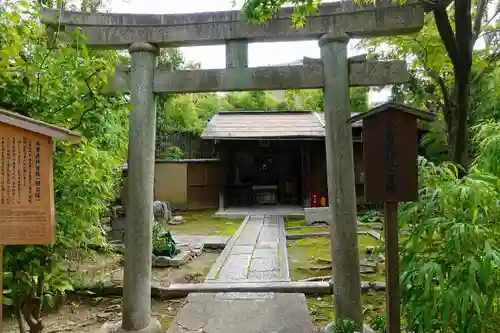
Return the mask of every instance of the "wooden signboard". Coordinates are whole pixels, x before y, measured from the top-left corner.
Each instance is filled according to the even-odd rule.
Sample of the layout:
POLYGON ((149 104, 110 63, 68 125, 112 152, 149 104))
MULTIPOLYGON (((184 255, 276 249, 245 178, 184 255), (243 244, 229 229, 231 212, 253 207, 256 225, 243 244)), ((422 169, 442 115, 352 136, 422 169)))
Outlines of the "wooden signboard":
POLYGON ((2 310, 3 302, 3 250, 2 245, 37 245, 53 244, 55 240, 55 219, 53 189, 52 156, 53 138, 64 140, 74 143, 79 142, 80 138, 79 134, 10 112, 0 108, 0 332, 3 328, 2 310))
POLYGON ((351 123, 356 121, 363 120, 363 157, 364 165, 365 201, 372 203, 399 202, 413 201, 417 199, 418 190, 417 167, 418 145, 418 136, 417 119, 430 121, 434 120, 434 115, 424 111, 418 110, 402 105, 390 102, 353 117, 348 121, 351 123))
POLYGON ((52 179, 52 138, 8 125, 0 123, 0 244, 4 245, 23 244, 53 244, 55 239, 52 179))
POLYGON ((78 141, 79 135, 53 126, 0 109, 0 245, 54 244, 55 240, 55 221, 52 177, 52 138, 67 140, 74 142, 78 141))
POLYGON ((0 247, 0 332, 2 332, 3 328, 3 249, 4 248, 0 247))
POLYGON ((397 214, 398 202, 415 201, 418 197, 418 172, 417 168, 418 146, 418 136, 417 119, 431 121, 436 118, 433 114, 394 103, 386 103, 349 119, 349 124, 363 119, 363 155, 365 170, 365 198, 367 202, 384 203, 384 218, 386 281, 387 289, 386 300, 389 333, 401 333, 399 282, 398 228, 397 214))

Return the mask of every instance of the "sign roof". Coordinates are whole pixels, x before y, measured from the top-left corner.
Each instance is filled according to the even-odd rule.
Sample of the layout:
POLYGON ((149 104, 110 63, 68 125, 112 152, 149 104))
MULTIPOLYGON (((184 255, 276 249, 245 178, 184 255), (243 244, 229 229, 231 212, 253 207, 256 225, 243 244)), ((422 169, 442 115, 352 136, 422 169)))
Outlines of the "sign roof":
POLYGON ((77 143, 81 141, 81 136, 79 133, 75 132, 62 128, 37 120, 0 108, 0 123, 4 123, 9 125, 54 138, 59 140, 63 140, 72 143, 77 143))

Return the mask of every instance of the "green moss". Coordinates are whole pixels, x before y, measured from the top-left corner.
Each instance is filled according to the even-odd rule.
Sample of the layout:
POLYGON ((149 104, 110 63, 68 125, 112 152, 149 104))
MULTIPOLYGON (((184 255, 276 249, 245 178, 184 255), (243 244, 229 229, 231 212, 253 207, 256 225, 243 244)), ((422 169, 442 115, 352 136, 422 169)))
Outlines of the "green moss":
POLYGON ((316 327, 324 327, 330 321, 334 320, 334 305, 332 296, 316 296, 312 295, 307 297, 308 307, 314 323, 316 327))
POLYGON ((307 225, 304 219, 288 219, 286 220, 285 221, 286 229, 286 233, 289 234, 304 234, 313 233, 328 232, 329 230, 330 229, 326 226, 312 225, 307 225))
MULTIPOLYGON (((327 238, 306 238, 304 239, 288 241, 288 251, 290 272, 292 280, 301 280, 314 277, 331 275, 331 269, 330 240, 327 238)), ((313 317, 315 325, 318 327, 326 325, 326 323, 334 318, 334 314, 333 301, 331 296, 308 296, 307 300, 310 312, 313 317)), ((385 294, 382 292, 370 292, 362 295, 362 300, 366 321, 367 321, 379 314, 383 314, 385 310, 385 294)), ((369 235, 358 235, 359 254, 364 256, 366 246, 378 246, 382 243, 369 235)), ((364 275, 360 276, 363 281, 384 281, 383 266, 377 268, 378 274, 364 275)), ((294 222, 295 225, 299 224, 298 222, 294 222)))
POLYGON ((378 315, 383 315, 385 312, 385 292, 376 292, 372 291, 370 292, 362 294, 362 300, 363 310, 365 317, 365 319, 368 323, 370 320, 370 318, 374 318, 378 315))
MULTIPOLYGON (((333 296, 318 296, 312 295, 307 297, 308 307, 314 323, 316 327, 324 327, 329 322, 333 320, 335 316, 333 296)), ((385 314, 385 292, 369 292, 362 294, 361 298, 365 322, 370 322, 372 318, 375 318, 376 316, 385 314)))
POLYGON ((214 217, 215 210, 205 210, 203 211, 192 211, 182 212, 177 215, 183 216, 186 222, 180 225, 169 225, 168 229, 174 234, 209 235, 228 236, 232 236, 240 226, 244 218, 233 219, 214 217))
POLYGON ((330 255, 330 250, 329 239, 325 238, 306 238, 304 239, 289 241, 288 246, 289 266, 291 270, 291 276, 292 280, 300 280, 312 277, 329 275, 332 270, 328 267, 324 267, 329 265, 330 255))
POLYGON ((365 249, 368 247, 375 247, 381 245, 381 241, 380 241, 369 235, 358 235, 358 245, 360 253, 364 253, 365 249))
POLYGON ((307 225, 304 219, 288 218, 285 219, 285 224, 286 228, 291 227, 298 227, 307 226, 307 225))
POLYGON ((162 332, 168 332, 169 329, 172 323, 173 319, 172 317, 168 316, 163 316, 160 321, 161 329, 162 327, 162 332))
MULTIPOLYGON (((358 225, 357 228, 358 231, 367 231, 374 230, 374 228, 368 225, 358 225)), ((378 232, 380 232, 380 230, 375 230, 378 232)))

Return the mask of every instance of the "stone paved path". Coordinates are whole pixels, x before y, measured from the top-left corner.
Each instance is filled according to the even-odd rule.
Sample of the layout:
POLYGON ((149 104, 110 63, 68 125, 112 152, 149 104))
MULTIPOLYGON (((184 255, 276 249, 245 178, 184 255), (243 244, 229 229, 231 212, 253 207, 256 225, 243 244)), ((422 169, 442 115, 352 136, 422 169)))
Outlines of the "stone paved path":
MULTIPOLYGON (((219 293, 217 294, 190 294, 168 331, 170 333, 185 333, 189 332, 212 333, 313 333, 313 325, 308 312, 306 300, 304 294, 246 293, 219 293)), ((275 216, 247 216, 239 229, 231 239, 208 275, 205 282, 209 283, 215 281, 240 282, 244 280, 251 281, 290 281, 289 274, 285 233, 283 217, 275 216)))

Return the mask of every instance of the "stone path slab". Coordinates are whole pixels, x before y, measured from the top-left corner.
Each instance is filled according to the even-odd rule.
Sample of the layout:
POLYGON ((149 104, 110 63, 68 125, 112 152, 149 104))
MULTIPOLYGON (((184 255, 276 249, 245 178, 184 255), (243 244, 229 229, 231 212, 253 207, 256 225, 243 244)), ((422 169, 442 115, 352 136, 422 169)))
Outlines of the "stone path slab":
MULTIPOLYGON (((305 296, 301 294, 253 293, 228 293, 206 294, 197 293, 189 295, 179 311, 168 332, 173 333, 186 333, 190 332, 213 333, 313 333, 313 327, 308 310, 305 296)), ((229 283, 245 281, 289 281, 286 241, 283 216, 275 216, 253 215, 247 216, 235 235, 231 238, 206 278, 205 283, 218 282, 222 281, 229 283)))

